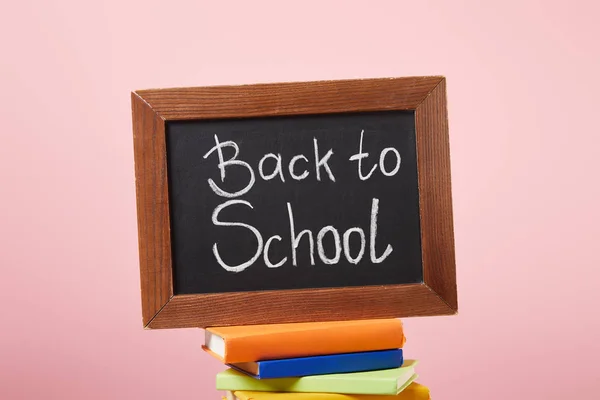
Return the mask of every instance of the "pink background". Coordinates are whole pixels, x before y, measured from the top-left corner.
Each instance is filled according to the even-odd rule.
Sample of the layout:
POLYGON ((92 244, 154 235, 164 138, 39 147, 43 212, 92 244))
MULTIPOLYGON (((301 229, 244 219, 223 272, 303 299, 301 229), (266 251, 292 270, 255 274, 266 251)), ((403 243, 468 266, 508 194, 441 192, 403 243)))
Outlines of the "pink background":
POLYGON ((130 90, 159 87, 444 74, 448 83, 460 316, 406 320, 407 356, 420 359, 421 382, 430 386, 436 399, 560 399, 597 398, 600 387, 599 357, 600 171, 598 166, 600 69, 598 6, 596 1, 388 1, 353 3, 345 1, 239 1, 38 1, 4 2, 0 16, 0 111, 2 120, 0 154, 0 264, 3 273, 0 282, 0 399, 217 399, 213 376, 224 367, 202 352, 200 330, 142 331, 139 285, 130 102, 130 90))

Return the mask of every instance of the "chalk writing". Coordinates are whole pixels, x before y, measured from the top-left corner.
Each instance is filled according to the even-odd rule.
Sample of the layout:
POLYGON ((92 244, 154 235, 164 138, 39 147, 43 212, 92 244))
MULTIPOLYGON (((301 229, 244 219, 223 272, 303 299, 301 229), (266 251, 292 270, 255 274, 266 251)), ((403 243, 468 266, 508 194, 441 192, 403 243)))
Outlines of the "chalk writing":
MULTIPOLYGON (((236 191, 230 192, 223 190, 212 178, 207 180, 208 185, 216 195, 228 199, 215 208, 212 214, 212 223, 216 226, 245 228, 247 237, 243 240, 255 242, 255 250, 251 257, 237 265, 229 265, 219 251, 219 243, 215 242, 212 249, 215 258, 219 265, 227 271, 237 273, 245 270, 255 264, 261 257, 266 267, 274 269, 287 266, 298 267, 298 251, 308 251, 311 267, 317 264, 332 265, 338 264, 343 256, 348 263, 356 265, 362 261, 366 251, 368 237, 368 260, 373 264, 380 264, 395 250, 391 244, 378 247, 378 219, 380 200, 373 196, 371 203, 368 232, 358 226, 352 226, 344 231, 332 225, 325 225, 315 234, 310 228, 303 229, 294 218, 293 208, 298 206, 287 200, 284 206, 288 215, 289 236, 273 235, 265 239, 257 228, 241 221, 225 221, 219 218, 221 212, 230 207, 247 207, 254 210, 252 203, 240 198, 251 191, 256 181, 257 177, 265 181, 278 180, 286 184, 286 174, 294 181, 303 181, 311 176, 318 181, 336 185, 336 178, 330 164, 335 154, 334 148, 324 149, 319 147, 318 139, 313 137, 313 145, 314 153, 310 155, 298 154, 286 161, 281 154, 269 153, 263 155, 256 164, 257 174, 251 163, 242 159, 240 145, 234 141, 221 141, 216 133, 214 137, 215 145, 202 156, 208 162, 209 157, 216 152, 218 162, 216 166, 220 173, 221 183, 225 182, 227 174, 243 174, 247 183, 236 191), (275 246, 289 246, 288 255, 278 260, 271 260, 270 249, 275 246), (233 155, 230 150, 228 159, 223 152, 225 148, 233 149, 233 155), (351 246, 352 234, 360 240, 352 240, 356 246, 351 246), (314 168, 307 168, 312 163, 314 168), (332 244, 329 248, 326 243, 332 244)), ((401 154, 395 147, 387 147, 380 150, 378 160, 369 166, 369 152, 364 151, 363 140, 366 132, 362 129, 358 145, 358 152, 350 157, 348 161, 357 163, 356 174, 361 181, 368 181, 376 172, 391 178, 399 172, 401 165, 401 154), (369 171, 364 173, 363 166, 369 171)))

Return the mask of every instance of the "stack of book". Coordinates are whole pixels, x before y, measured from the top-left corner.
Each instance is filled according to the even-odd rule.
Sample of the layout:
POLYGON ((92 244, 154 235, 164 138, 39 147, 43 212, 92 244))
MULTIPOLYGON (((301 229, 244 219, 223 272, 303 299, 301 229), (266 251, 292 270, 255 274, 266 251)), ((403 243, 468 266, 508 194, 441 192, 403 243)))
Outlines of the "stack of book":
POLYGON ((379 319, 374 320, 217 327, 206 329, 203 349, 227 365, 228 369, 216 375, 216 388, 226 392, 226 400, 383 400, 387 399, 406 400, 430 400, 429 389, 415 381, 417 360, 403 358, 405 338, 401 321, 397 319, 379 319))

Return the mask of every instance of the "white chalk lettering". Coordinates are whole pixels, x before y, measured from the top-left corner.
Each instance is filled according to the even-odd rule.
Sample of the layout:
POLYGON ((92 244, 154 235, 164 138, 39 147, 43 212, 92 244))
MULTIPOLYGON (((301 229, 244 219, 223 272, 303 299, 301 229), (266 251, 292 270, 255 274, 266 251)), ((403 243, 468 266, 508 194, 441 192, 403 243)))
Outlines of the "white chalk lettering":
POLYGON ((277 268, 281 266, 287 262, 287 257, 284 257, 281 261, 276 264, 272 264, 269 258, 268 252, 269 252, 270 245, 273 240, 277 240, 280 241, 282 240, 281 236, 277 235, 274 235, 268 239, 264 246, 264 261, 268 268, 277 268))
POLYGON ((358 173, 359 177, 362 181, 369 179, 377 168, 377 164, 375 164, 368 174, 365 176, 362 175, 362 159, 368 157, 370 153, 363 153, 362 148, 363 150, 363 138, 364 130, 362 130, 361 133, 359 145, 359 152, 348 159, 351 161, 358 161, 358 173))
MULTIPOLYGON (((372 158, 363 146, 365 133, 364 128, 360 133, 358 152, 349 157, 350 163, 344 162, 353 175, 357 170, 360 180, 356 187, 355 176, 350 176, 349 182, 344 182, 348 176, 332 159, 335 147, 327 149, 322 139, 321 150, 316 136, 305 137, 309 141, 312 137, 314 149, 314 170, 312 154, 296 154, 290 159, 287 152, 279 153, 271 147, 260 153, 251 150, 248 156, 255 155, 253 160, 241 161, 240 146, 233 140, 222 141, 214 134, 214 145, 202 158, 217 161, 218 173, 212 165, 209 175, 199 181, 203 185, 207 181, 215 195, 227 198, 212 211, 212 222, 215 227, 235 227, 226 233, 240 242, 250 243, 250 254, 243 253, 241 259, 227 251, 222 241, 213 242, 212 251, 217 263, 225 270, 237 274, 256 264, 269 269, 297 267, 301 265, 311 265, 333 265, 341 263, 349 268, 358 264, 371 265, 386 263, 398 244, 386 236, 389 228, 397 225, 387 220, 388 216, 384 213, 379 221, 379 199, 376 191, 385 183, 378 183, 377 188, 359 182, 369 179, 375 174, 379 180, 379 170, 384 177, 392 177, 398 174, 402 164, 401 153, 394 147, 378 147, 371 151, 372 158), (260 192, 249 198, 259 207, 254 198, 261 198, 260 206, 265 208, 256 215, 267 220, 264 224, 253 219, 246 223, 241 222, 238 211, 254 213, 238 206, 255 209, 250 202, 239 197, 251 191, 253 187, 260 192), (371 198, 369 226, 352 223, 354 215, 361 212, 356 206, 364 197, 371 198), (326 188, 315 182, 336 182, 331 166, 336 170, 343 186, 337 190, 333 187, 326 188), (280 181, 290 186, 289 190, 270 190, 268 181, 280 181), (289 240, 285 228, 285 218, 282 226, 271 218, 283 217, 286 210, 289 222, 289 240), (298 223, 294 218, 291 202, 297 207, 306 207, 298 223), (306 186, 306 192, 302 192, 302 181, 309 177, 316 177, 316 181, 306 186), (332 208, 315 215, 309 212, 320 207, 332 208), (281 196, 281 206, 272 201, 274 196, 281 196), (335 196, 320 203, 318 196, 335 196), (259 229, 264 226, 268 234, 263 237, 259 229), (276 234, 271 230, 278 227, 284 231, 276 234), (330 225, 321 220, 331 218, 330 225), (287 210, 282 208, 285 200, 287 210), (234 209, 222 213, 227 208, 234 209)), ((369 142, 366 147, 375 147, 380 140, 369 142)), ((364 209, 362 218, 366 219, 368 210, 364 209)), ((283 146, 287 151, 291 147, 283 146)), ((200 199, 203 208, 205 203, 200 199)))
POLYGON ((280 154, 274 155, 276 154, 269 153, 262 157, 260 161, 258 166, 260 175, 262 179, 267 180, 272 180, 275 176, 279 174, 282 182, 286 182, 285 181, 282 168, 282 159, 280 154), (276 160, 276 165, 274 171, 269 175, 265 175, 263 168, 264 163, 268 158, 272 158, 276 160))
POLYGON ((251 265, 259 258, 263 248, 263 240, 259 231, 254 227, 250 225, 238 222, 223 222, 218 220, 219 213, 224 209, 229 206, 237 204, 243 204, 253 209, 253 206, 249 202, 242 200, 229 200, 215 208, 212 215, 212 221, 215 226, 234 226, 243 227, 251 231, 255 236, 258 243, 255 255, 248 261, 237 266, 229 266, 223 261, 218 251, 218 244, 214 242, 213 249, 213 253, 219 264, 226 270, 232 272, 241 272, 251 265))
POLYGON ((364 254, 366 245, 365 234, 363 229, 356 227, 348 229, 343 236, 343 243, 344 253, 346 258, 350 263, 354 264, 358 264, 362 258, 364 254), (355 232, 358 233, 360 237, 360 249, 358 254, 354 259, 350 253, 350 235, 355 232))
POLYGON ((333 154, 333 150, 331 148, 322 159, 319 159, 319 155, 317 139, 314 137, 314 150, 315 154, 316 172, 317 181, 321 181, 320 167, 323 166, 329 177, 331 181, 335 182, 335 178, 327 162, 333 154))
POLYGON ((381 172, 386 176, 391 176, 395 175, 398 171, 400 167, 401 162, 401 158, 399 153, 395 148, 391 147, 387 148, 385 148, 380 154, 380 159, 379 164, 381 172), (390 151, 394 153, 396 157, 396 165, 392 171, 391 172, 387 172, 384 167, 385 158, 386 154, 390 151))
POLYGON ((318 252, 319 256, 323 263, 331 265, 332 264, 336 264, 340 261, 341 251, 340 236, 337 230, 332 226, 324 226, 319 232, 317 236, 317 240, 318 252), (335 256, 332 258, 328 258, 325 254, 323 243, 323 238, 327 232, 331 232, 334 238, 335 252, 335 256))
POLYGON ((219 161, 218 167, 221 173, 221 181, 224 182, 226 175, 226 167, 233 165, 236 165, 244 167, 250 172, 250 179, 246 187, 236 192, 232 193, 227 192, 218 187, 214 181, 210 178, 208 180, 209 185, 214 192, 221 197, 232 198, 240 196, 250 191, 255 182, 255 178, 253 170, 248 163, 236 159, 239 153, 239 147, 234 141, 228 141, 220 143, 217 135, 214 135, 216 145, 209 150, 203 157, 205 159, 214 151, 216 150, 218 155, 219 161), (232 158, 226 161, 224 160, 222 148, 231 146, 235 152, 232 158))
POLYGON ((301 155, 297 155, 292 158, 289 164, 289 172, 292 178, 296 180, 301 180, 306 178, 309 174, 310 173, 306 170, 300 175, 296 175, 294 171, 294 166, 297 161, 301 159, 302 159, 306 162, 308 162, 308 160, 304 155, 300 154, 301 155))
POLYGON ((382 256, 378 257, 376 255, 376 246, 377 224, 377 219, 378 211, 379 199, 373 197, 372 204, 371 216, 370 233, 370 254, 371 262, 376 263, 380 263, 384 261, 389 255, 393 250, 392 246, 388 244, 388 245, 382 256))
POLYGON ((303 235, 308 235, 308 237, 310 248, 310 255, 311 265, 315 265, 314 258, 314 241, 313 236, 311 231, 307 229, 302 231, 296 236, 295 231, 293 215, 292 209, 290 204, 288 201, 287 205, 290 227, 290 232, 292 251, 292 262, 293 266, 297 266, 297 257, 296 250, 303 235))

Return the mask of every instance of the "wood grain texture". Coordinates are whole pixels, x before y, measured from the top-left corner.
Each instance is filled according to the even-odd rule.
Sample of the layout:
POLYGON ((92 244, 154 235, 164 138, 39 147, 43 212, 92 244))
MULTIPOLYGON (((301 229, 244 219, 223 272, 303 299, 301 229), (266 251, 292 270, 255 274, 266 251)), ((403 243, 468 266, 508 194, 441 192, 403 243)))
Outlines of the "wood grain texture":
POLYGON ((442 77, 408 77, 406 78, 393 78, 266 84, 256 84, 252 85, 142 90, 135 92, 141 97, 165 120, 179 120, 293 115, 367 111, 396 110, 414 110, 434 87, 441 81, 442 77))
POLYGON ((132 92, 132 101, 143 321, 146 328, 204 327, 208 326, 404 317, 454 314, 457 310, 456 269, 455 265, 445 78, 439 77, 420 77, 310 82, 147 90, 132 92), (173 296, 172 263, 166 153, 165 128, 166 121, 183 120, 377 111, 415 109, 424 284, 225 293, 173 296))
POLYGON ((176 295, 159 313, 147 328, 196 327, 264 324, 301 322, 316 322, 336 320, 351 320, 452 314, 453 310, 435 293, 423 284, 411 284, 349 288, 314 289, 248 292, 196 295, 176 295))
POLYGON ((415 114, 421 221, 421 238, 424 275, 424 282, 433 290, 457 313, 458 307, 456 280, 455 255, 451 185, 450 160, 446 96, 446 83, 444 78, 416 109, 415 114))
POLYGON ((172 284, 171 251, 166 157, 165 126, 164 120, 157 115, 143 99, 132 93, 133 127, 138 227, 140 270, 142 302, 142 314, 145 327, 164 305, 168 303, 173 294, 172 284))

